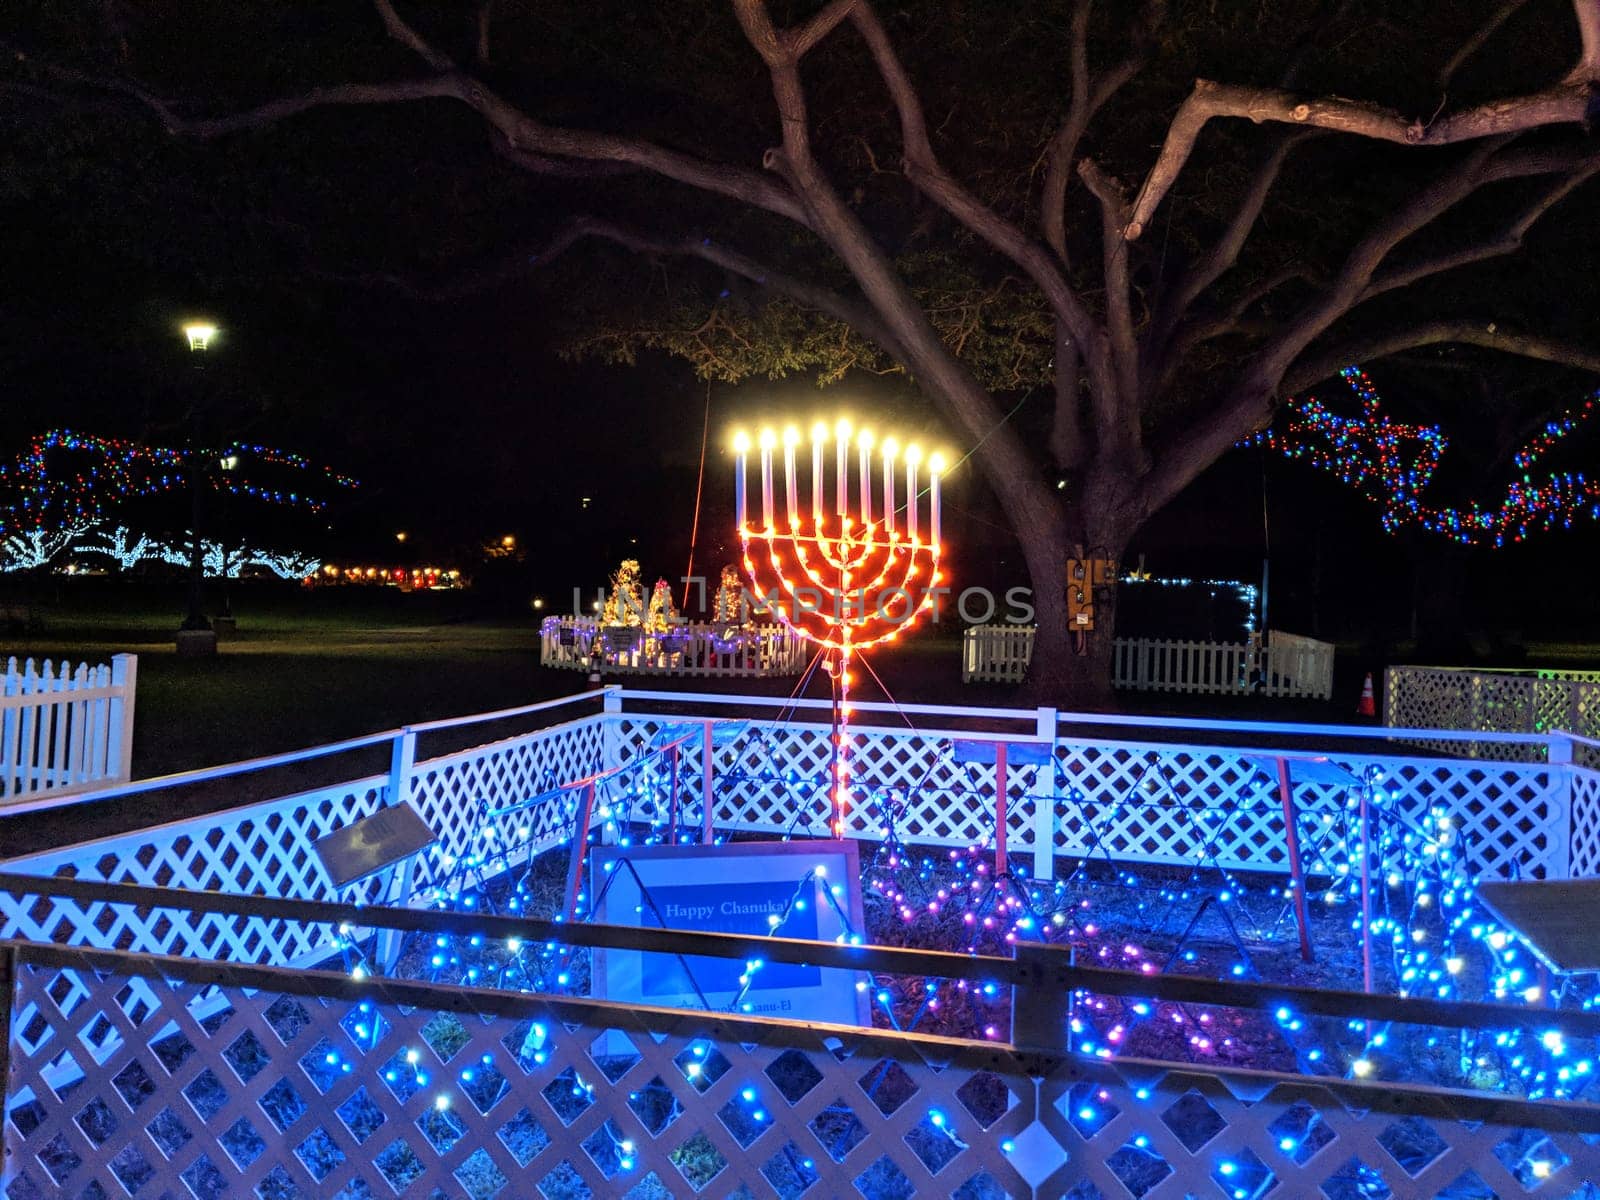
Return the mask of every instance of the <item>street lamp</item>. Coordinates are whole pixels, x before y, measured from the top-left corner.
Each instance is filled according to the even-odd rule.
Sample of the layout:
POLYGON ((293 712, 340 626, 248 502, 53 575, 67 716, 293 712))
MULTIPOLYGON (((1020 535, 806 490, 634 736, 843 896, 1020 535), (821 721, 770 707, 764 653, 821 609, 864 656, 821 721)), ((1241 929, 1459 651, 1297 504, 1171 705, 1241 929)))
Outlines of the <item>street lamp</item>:
MULTIPOLYGON (((218 520, 219 545, 221 549, 221 610, 218 621, 223 622, 223 630, 231 635, 235 627, 228 590, 228 582, 230 563, 230 542, 226 534, 225 523, 222 518, 226 510, 226 500, 219 497, 218 520)), ((235 450, 230 449, 217 459, 217 467, 225 474, 236 470, 240 460, 235 450)))
MULTIPOLYGON (((187 613, 179 629, 176 641, 178 653, 183 656, 209 656, 216 654, 216 634, 203 612, 202 491, 210 471, 221 466, 220 460, 206 461, 209 456, 191 454, 186 462, 191 492, 191 547, 187 613)), ((217 327, 210 322, 194 321, 183 324, 182 330, 190 352, 190 363, 196 370, 203 369, 209 345, 218 333, 217 327)), ((230 452, 227 457, 236 465, 238 459, 230 452)))

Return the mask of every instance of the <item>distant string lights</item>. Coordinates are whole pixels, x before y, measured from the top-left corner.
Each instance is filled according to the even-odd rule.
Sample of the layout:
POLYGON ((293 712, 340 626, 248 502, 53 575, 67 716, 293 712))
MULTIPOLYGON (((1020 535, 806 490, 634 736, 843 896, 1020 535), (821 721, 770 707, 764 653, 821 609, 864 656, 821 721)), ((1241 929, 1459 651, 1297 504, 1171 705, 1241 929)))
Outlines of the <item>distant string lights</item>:
POLYGON ((358 481, 325 467, 317 467, 300 455, 258 444, 234 443, 222 450, 171 448, 65 430, 53 430, 34 437, 27 448, 10 463, 0 464, 0 536, 93 525, 108 515, 110 509, 127 500, 188 487, 193 471, 200 471, 219 490, 263 502, 321 513, 328 503, 318 489, 353 489, 358 481), (260 465, 303 474, 310 489, 268 485, 247 472, 260 465))
MULTIPOLYGON (((1360 366, 1350 366, 1340 373, 1363 404, 1361 417, 1340 417, 1315 398, 1293 401, 1285 428, 1261 431, 1240 444, 1244 446, 1263 446, 1332 474, 1380 507, 1382 528, 1392 534, 1411 524, 1464 545, 1488 545, 1496 548, 1525 541, 1532 534, 1571 527, 1577 518, 1600 519, 1600 484, 1579 472, 1557 472, 1536 481, 1526 474, 1511 482, 1498 506, 1435 507, 1423 499, 1449 443, 1439 426, 1399 424, 1385 415, 1375 387, 1360 366)), ((1525 472, 1589 420, 1600 397, 1599 391, 1549 423, 1512 457, 1517 469, 1525 472)))

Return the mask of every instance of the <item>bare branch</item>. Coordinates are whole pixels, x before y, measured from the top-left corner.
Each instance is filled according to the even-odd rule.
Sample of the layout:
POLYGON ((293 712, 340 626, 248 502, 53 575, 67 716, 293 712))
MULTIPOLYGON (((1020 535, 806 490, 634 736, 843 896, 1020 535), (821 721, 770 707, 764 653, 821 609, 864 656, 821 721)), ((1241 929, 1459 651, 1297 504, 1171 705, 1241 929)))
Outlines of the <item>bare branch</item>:
POLYGON ((1554 148, 1505 149, 1507 137, 1485 141, 1448 171, 1382 220, 1351 251, 1338 273, 1311 303, 1290 321, 1236 373, 1236 383, 1219 405, 1203 412, 1162 441, 1158 467, 1145 479, 1150 507, 1165 503, 1241 436, 1270 418, 1274 398, 1283 395, 1283 377, 1306 349, 1357 302, 1390 252, 1399 244, 1488 183, 1534 175, 1568 172, 1586 165, 1595 152, 1591 149, 1554 148))
MULTIPOLYGON (((812 228, 823 238, 854 277, 864 297, 902 353, 902 361, 941 406, 955 428, 973 443, 1011 521, 1037 529, 1043 536, 1059 536, 1063 518, 1053 492, 1042 484, 1027 444, 1002 417, 994 398, 947 347, 889 259, 829 181, 811 153, 807 111, 796 60, 773 25, 763 0, 733 0, 735 12, 748 40, 767 65, 782 129, 782 149, 768 151, 765 164, 783 174, 806 205, 812 228)), ((880 51, 889 49, 888 65, 899 66, 866 0, 859 0, 849 14, 857 27, 876 35, 878 44, 868 37, 882 74, 885 64, 880 51)), ((896 102, 908 96, 913 103, 901 111, 903 129, 912 125, 907 144, 927 144, 915 95, 907 90, 896 102)), ((1035 246, 1047 265, 1048 250, 1035 246)), ((908 90, 902 71, 896 78, 908 90)))
POLYGON ((1127 217, 1127 196, 1122 182, 1104 173, 1092 159, 1085 158, 1078 166, 1078 174, 1099 204, 1102 216, 1103 264, 1108 324, 1117 380, 1117 390, 1095 388, 1101 437, 1107 437, 1113 427, 1120 427, 1123 435, 1137 435, 1137 418, 1130 415, 1137 412, 1138 380, 1137 349, 1133 324, 1131 285, 1128 267, 1129 246, 1120 234, 1127 217))
POLYGON ((475 62, 481 66, 489 66, 491 57, 491 29, 497 0, 482 0, 476 12, 476 33, 475 62))
POLYGON ((1543 215, 1574 190, 1600 172, 1600 152, 1593 162, 1541 191, 1537 197, 1499 237, 1393 269, 1377 276, 1361 295, 1358 303, 1452 269, 1515 253, 1521 249, 1526 233, 1543 215))
POLYGON ((1167 312, 1169 325, 1180 319, 1197 297, 1234 266, 1291 151, 1302 142, 1317 135, 1316 131, 1299 131, 1280 140, 1257 169, 1228 226, 1209 252, 1181 278, 1170 301, 1163 305, 1167 312))
POLYGON ((437 50, 399 16, 390 0, 372 0, 390 37, 411 49, 436 70, 443 72, 455 71, 457 66, 448 56, 437 50))
POLYGON ((1507 329, 1490 320, 1442 319, 1406 329, 1390 331, 1368 338, 1357 338, 1298 361, 1284 377, 1282 391, 1286 396, 1298 393, 1354 363, 1379 359, 1408 349, 1448 343, 1474 345, 1522 357, 1566 365, 1600 374, 1600 350, 1556 339, 1507 329))
POLYGON ((1165 0, 1148 0, 1141 28, 1136 32, 1134 51, 1097 81, 1091 78, 1087 48, 1088 24, 1093 0, 1076 0, 1071 24, 1069 57, 1072 94, 1069 109, 1045 150, 1046 169, 1041 200, 1041 226, 1044 239, 1064 264, 1067 260, 1065 229, 1065 197, 1076 159, 1077 147, 1092 118, 1109 99, 1139 72, 1148 53, 1148 32, 1158 24, 1165 0))
POLYGON ((1568 78, 1572 80, 1583 80, 1593 82, 1600 77, 1600 5, 1591 0, 1573 0, 1575 15, 1578 24, 1582 48, 1581 59, 1568 78))
POLYGON ((868 1, 861 0, 852 11, 852 20, 867 44, 900 118, 907 178, 954 217, 1022 268, 1040 289, 1055 312, 1083 345, 1093 336, 1090 316, 1046 248, 988 207, 952 177, 939 162, 930 142, 921 102, 889 38, 868 1))
POLYGON ((127 96, 155 114, 169 133, 206 139, 264 128, 312 110, 332 106, 388 104, 429 99, 453 99, 477 111, 493 130, 498 151, 519 165, 546 172, 554 171, 551 160, 574 160, 646 170, 697 189, 763 209, 809 227, 807 212, 790 190, 767 175, 741 167, 707 161, 640 139, 546 125, 504 100, 481 81, 457 72, 380 84, 346 84, 316 88, 224 116, 195 118, 182 115, 168 102, 128 80, 92 77, 66 67, 27 60, 27 64, 48 77, 85 88, 127 96))
POLYGON ((833 0, 805 24, 785 32, 783 38, 787 50, 796 59, 802 58, 817 44, 836 28, 838 24, 850 15, 856 4, 856 0, 833 0))
POLYGON ((540 258, 545 262, 581 238, 600 238, 642 254, 699 258, 848 326, 898 360, 903 357, 903 349, 871 308, 860 300, 773 269, 741 252, 704 237, 664 238, 645 234, 601 219, 582 218, 571 223, 540 258))
POLYGON ((1487 103, 1428 124, 1376 104, 1333 97, 1309 99, 1284 90, 1228 85, 1200 79, 1170 124, 1166 141, 1135 202, 1125 237, 1136 240, 1186 163, 1205 124, 1215 117, 1235 117, 1337 131, 1410 146, 1436 146, 1526 131, 1550 125, 1585 122, 1590 101, 1590 82, 1587 77, 1568 80, 1543 92, 1487 103))
MULTIPOLYGON (((1479 51, 1502 25, 1526 5, 1527 0, 1506 0, 1444 64, 1437 77, 1437 85, 1441 93, 1446 92, 1455 74, 1466 61, 1479 51)), ((1582 15, 1580 11, 1579 18, 1581 23, 1582 15)))

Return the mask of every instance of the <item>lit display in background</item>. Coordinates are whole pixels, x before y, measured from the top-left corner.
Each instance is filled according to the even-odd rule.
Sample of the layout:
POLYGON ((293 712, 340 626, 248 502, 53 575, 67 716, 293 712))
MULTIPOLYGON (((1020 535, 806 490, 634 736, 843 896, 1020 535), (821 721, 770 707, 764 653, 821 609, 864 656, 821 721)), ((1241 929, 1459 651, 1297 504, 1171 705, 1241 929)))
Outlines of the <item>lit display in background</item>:
POLYGON ((1516 468, 1524 473, 1508 484, 1499 506, 1434 507, 1423 499, 1449 443, 1439 426, 1404 424, 1390 420, 1368 375, 1356 365, 1340 373, 1362 403, 1361 417, 1340 417, 1314 397, 1290 402, 1286 427, 1255 434, 1240 446, 1262 446, 1331 474, 1380 507, 1382 528, 1393 534, 1411 524, 1464 545, 1485 545, 1497 548, 1524 541, 1532 534, 1571 527, 1576 518, 1600 519, 1600 486, 1580 472, 1558 472, 1536 479, 1526 471, 1592 417, 1600 391, 1548 423, 1512 457, 1516 468))

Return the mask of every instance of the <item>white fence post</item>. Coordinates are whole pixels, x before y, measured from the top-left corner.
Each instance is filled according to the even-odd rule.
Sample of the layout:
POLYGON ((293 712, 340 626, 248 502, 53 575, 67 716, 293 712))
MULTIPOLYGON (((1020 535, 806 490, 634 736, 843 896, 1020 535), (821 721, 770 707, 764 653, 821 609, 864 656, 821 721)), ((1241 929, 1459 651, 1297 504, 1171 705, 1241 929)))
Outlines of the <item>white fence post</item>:
POLYGON ((1560 813, 1555 833, 1556 843, 1551 848, 1551 858, 1560 871, 1559 878, 1568 879, 1572 878, 1572 858, 1575 773, 1572 768, 1574 745, 1571 738, 1553 734, 1547 740, 1547 760, 1557 785, 1557 794, 1560 799, 1560 813))
POLYGON ((137 655, 117 654, 112 659, 112 683, 121 693, 112 699, 109 726, 110 743, 107 752, 107 767, 115 767, 114 782, 124 783, 132 780, 131 768, 137 677, 137 655))
POLYGON ((1047 787, 1040 789, 1036 778, 1034 805, 1034 875, 1037 880, 1048 882, 1053 880, 1054 862, 1054 834, 1058 807, 1057 730, 1057 711, 1052 707, 1042 706, 1037 709, 1036 737, 1047 748, 1047 787))

